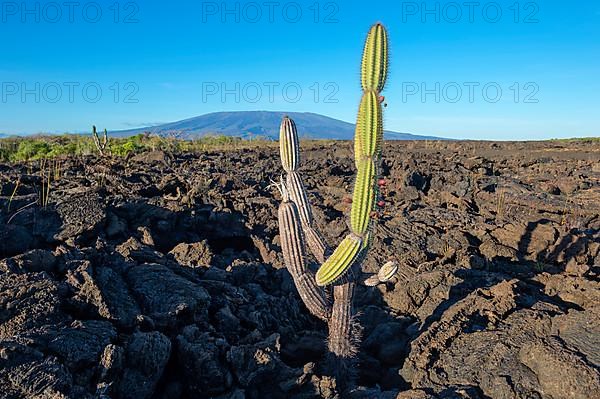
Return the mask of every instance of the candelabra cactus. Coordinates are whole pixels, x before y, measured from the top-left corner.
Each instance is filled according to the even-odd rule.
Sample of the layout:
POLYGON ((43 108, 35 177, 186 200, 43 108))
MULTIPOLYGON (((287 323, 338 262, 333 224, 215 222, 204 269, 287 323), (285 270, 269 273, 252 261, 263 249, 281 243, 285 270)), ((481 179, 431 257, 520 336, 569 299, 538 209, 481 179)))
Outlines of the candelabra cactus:
POLYGON ((103 137, 102 141, 100 141, 100 138, 98 134, 96 126, 93 126, 93 130, 92 134, 94 142, 101 156, 105 156, 108 145, 108 133, 106 129, 104 130, 103 137))
POLYGON ((350 220, 351 231, 333 252, 326 245, 314 225, 312 212, 301 177, 298 171, 300 156, 297 128, 293 120, 286 116, 282 122, 280 134, 280 156, 287 177, 280 182, 283 199, 279 211, 279 223, 282 251, 285 264, 293 278, 301 298, 311 313, 328 323, 329 331, 328 347, 335 364, 335 373, 341 386, 350 384, 360 331, 360 327, 354 324, 353 297, 361 262, 366 256, 371 242, 373 222, 372 215, 376 208, 378 189, 377 183, 383 137, 383 113, 381 91, 385 88, 388 66, 388 39, 386 29, 379 22, 370 29, 366 42, 362 59, 361 82, 363 93, 359 108, 354 143, 355 164, 357 169, 350 220), (321 265, 315 275, 307 265, 305 248, 306 246, 321 265), (333 286, 333 298, 329 295, 328 286, 333 286))

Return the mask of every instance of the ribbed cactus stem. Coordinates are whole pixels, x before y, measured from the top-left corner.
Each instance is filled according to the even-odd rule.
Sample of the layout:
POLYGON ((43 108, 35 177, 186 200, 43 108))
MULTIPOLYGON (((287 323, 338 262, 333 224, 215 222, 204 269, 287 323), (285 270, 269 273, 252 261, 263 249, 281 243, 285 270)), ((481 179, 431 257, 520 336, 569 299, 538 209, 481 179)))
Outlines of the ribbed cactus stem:
POLYGON ((362 60, 361 77, 362 87, 364 91, 373 90, 380 93, 384 88, 387 80, 388 68, 388 36, 385 28, 382 24, 378 23, 370 28, 365 45, 362 60))
POLYGON ((331 285, 343 277, 348 270, 354 263, 362 250, 363 244, 363 240, 359 237, 353 234, 350 234, 343 240, 333 253, 319 269, 316 276, 317 285, 322 286, 331 285))
POLYGON ((375 157, 378 158, 381 154, 381 148, 383 140, 383 111, 378 93, 372 90, 368 90, 364 94, 361 100, 357 120, 355 135, 355 163, 357 168, 359 168, 359 163, 366 157, 371 158, 375 157))
POLYGON ((303 225, 303 229, 305 236, 306 243, 310 251, 313 255, 319 264, 325 263, 326 258, 329 253, 329 249, 325 243, 319 232, 311 226, 307 225, 303 225))
POLYGON ((347 357, 354 356, 357 350, 356 343, 359 337, 353 330, 353 325, 352 321, 353 313, 352 299, 354 294, 355 283, 345 283, 334 287, 334 302, 331 319, 329 323, 330 333, 328 343, 330 352, 339 357, 347 357))
POLYGON ((377 192, 375 178, 377 174, 375 163, 370 156, 360 161, 357 176, 355 183, 351 215, 351 227, 353 232, 360 236, 364 236, 369 230, 371 223, 371 213, 374 209, 377 192))
POLYGON ((294 171, 287 172, 286 185, 290 193, 290 197, 293 202, 295 202, 299 210, 302 223, 306 225, 312 225, 313 221, 313 216, 311 207, 308 200, 305 187, 300 174, 294 171))
POLYGON ((297 206, 306 240, 309 249, 314 256, 320 263, 324 262, 329 250, 320 234, 314 227, 314 223, 312 209, 308 199, 305 187, 301 176, 297 171, 300 161, 299 141, 296 124, 291 118, 285 115, 280 128, 280 154, 283 168, 287 172, 286 181, 286 186, 289 192, 290 198, 297 206))
POLYGON ((304 261, 304 255, 303 240, 298 218, 296 207, 292 202, 284 202, 280 205, 279 212, 279 221, 281 245, 285 263, 288 270, 294 278, 302 274, 307 270, 304 261))
POLYGON ((296 205, 290 201, 285 201, 281 203, 279 210, 279 218, 280 236, 282 251, 284 262, 293 279, 301 297, 306 306, 313 315, 325 321, 329 320, 330 312, 330 306, 327 301, 323 290, 317 287, 313 274, 308 271, 305 262, 305 251, 300 219, 296 205))
POLYGON ((334 286, 333 290, 334 294, 334 303, 331 318, 328 326, 329 328, 328 347, 329 351, 328 360, 331 363, 333 375, 336 379, 339 391, 345 393, 352 389, 357 374, 357 362, 356 357, 358 350, 362 331, 354 316, 353 302, 355 283, 346 282, 334 286))
POLYGON ((280 129, 280 154, 282 165, 285 171, 288 172, 296 171, 298 167, 300 155, 299 152, 299 147, 296 123, 286 115, 283 119, 280 129))
POLYGON ((305 247, 308 242, 308 247, 319 261, 323 261, 328 250, 321 237, 313 228, 313 217, 311 208, 301 176, 297 171, 300 161, 299 143, 296 123, 286 115, 283 119, 280 129, 280 153, 282 165, 287 174, 282 180, 280 185, 283 199, 279 209, 279 223, 281 244, 284 262, 293 279, 300 296, 306 306, 313 315, 325 321, 330 319, 331 307, 323 290, 317 286, 313 273, 307 269, 305 247))

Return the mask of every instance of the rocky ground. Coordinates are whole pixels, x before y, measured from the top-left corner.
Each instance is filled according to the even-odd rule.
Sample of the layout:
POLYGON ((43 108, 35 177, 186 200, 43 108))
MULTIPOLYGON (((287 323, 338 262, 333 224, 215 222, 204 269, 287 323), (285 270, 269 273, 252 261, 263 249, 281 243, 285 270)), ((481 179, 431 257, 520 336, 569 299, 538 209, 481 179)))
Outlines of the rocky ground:
MULTIPOLYGON (((153 152, 119 160, 71 159, 52 165, 49 201, 41 200, 43 180, 39 164, 0 165, 0 398, 228 398, 337 398, 336 381, 323 375, 326 326, 308 314, 298 296, 280 255, 276 214, 279 194, 268 185, 281 174, 275 147, 196 155, 153 152)), ((400 142, 386 144, 383 165, 385 207, 379 212, 374 246, 363 268, 368 273, 393 259, 401 266, 395 281, 373 288, 359 287, 356 303, 363 329, 357 398, 600 399, 600 143, 550 143, 400 142)), ((303 172, 320 228, 332 247, 345 235, 354 170, 350 143, 311 144, 303 151, 303 172)))

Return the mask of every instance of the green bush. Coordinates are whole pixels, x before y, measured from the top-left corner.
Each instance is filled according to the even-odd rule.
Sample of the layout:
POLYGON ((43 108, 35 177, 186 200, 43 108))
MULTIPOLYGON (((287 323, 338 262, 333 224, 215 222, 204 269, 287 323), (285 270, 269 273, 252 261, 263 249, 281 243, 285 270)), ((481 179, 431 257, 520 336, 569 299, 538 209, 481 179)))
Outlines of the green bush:
POLYGON ((112 140, 110 144, 110 149, 112 154, 118 156, 126 156, 130 154, 130 153, 139 152, 145 148, 142 135, 138 135, 126 139, 122 139, 112 140))
POLYGON ((21 142, 18 147, 17 151, 12 156, 11 160, 16 161, 23 161, 36 160, 47 157, 51 151, 51 147, 49 143, 41 140, 32 139, 28 139, 21 142))
POLYGON ((5 162, 6 162, 10 161, 10 157, 11 153, 9 150, 9 149, 4 148, 0 148, 0 161, 5 162))

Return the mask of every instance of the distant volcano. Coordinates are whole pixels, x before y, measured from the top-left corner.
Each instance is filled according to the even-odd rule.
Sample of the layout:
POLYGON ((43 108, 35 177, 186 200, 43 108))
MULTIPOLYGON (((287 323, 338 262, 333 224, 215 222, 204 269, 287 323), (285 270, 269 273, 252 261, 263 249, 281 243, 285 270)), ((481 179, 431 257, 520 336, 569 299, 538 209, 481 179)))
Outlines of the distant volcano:
MULTIPOLYGON (((208 135, 222 135, 249 138, 257 137, 275 139, 279 138, 279 126, 284 115, 288 115, 295 120, 298 127, 299 134, 302 138, 352 140, 356 125, 314 113, 294 113, 259 111, 244 111, 242 112, 222 112, 208 114, 176 122, 155 126, 114 132, 110 135, 119 136, 129 136, 147 132, 163 135, 176 132, 186 138, 196 138, 208 135)), ((415 135, 404 133, 385 131, 385 138, 389 140, 440 140, 440 138, 415 135)))

